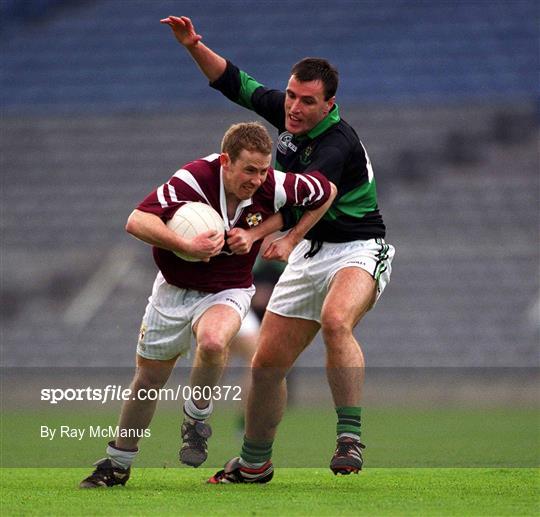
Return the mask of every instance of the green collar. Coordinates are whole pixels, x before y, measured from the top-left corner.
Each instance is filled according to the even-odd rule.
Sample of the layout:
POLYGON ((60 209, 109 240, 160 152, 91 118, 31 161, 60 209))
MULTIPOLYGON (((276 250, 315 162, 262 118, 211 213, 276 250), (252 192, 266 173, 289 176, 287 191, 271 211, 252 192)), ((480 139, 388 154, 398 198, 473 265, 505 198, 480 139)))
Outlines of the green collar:
POLYGON ((311 139, 315 138, 340 121, 339 108, 336 103, 326 117, 322 120, 313 128, 305 135, 311 139))

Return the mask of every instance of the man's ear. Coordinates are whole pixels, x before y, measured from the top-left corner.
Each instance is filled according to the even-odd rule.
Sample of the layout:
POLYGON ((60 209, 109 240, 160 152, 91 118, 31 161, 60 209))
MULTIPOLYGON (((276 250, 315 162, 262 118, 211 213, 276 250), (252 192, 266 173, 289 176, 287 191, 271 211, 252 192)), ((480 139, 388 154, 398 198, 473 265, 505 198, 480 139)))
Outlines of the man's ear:
POLYGON ((327 101, 326 102, 325 114, 328 114, 332 109, 335 104, 335 96, 333 96, 327 101))
POLYGON ((223 167, 229 167, 231 161, 229 156, 228 153, 222 152, 220 155, 220 165, 223 167))

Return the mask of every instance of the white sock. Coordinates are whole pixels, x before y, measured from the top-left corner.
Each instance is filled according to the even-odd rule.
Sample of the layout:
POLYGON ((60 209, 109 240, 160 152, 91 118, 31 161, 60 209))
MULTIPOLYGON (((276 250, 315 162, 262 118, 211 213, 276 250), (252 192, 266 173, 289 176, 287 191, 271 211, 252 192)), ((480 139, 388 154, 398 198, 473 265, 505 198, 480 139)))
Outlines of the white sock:
POLYGON ((201 409, 197 407, 191 398, 186 400, 184 404, 184 413, 190 418, 194 420, 203 421, 207 419, 211 415, 213 411, 213 405, 212 400, 209 401, 209 405, 205 408, 201 409))
POLYGON ((128 469, 132 464, 135 458, 139 451, 138 448, 134 450, 128 450, 116 448, 113 444, 115 442, 110 442, 106 450, 107 455, 112 462, 113 466, 124 469, 128 469))
POLYGON ((338 439, 340 438, 347 437, 353 439, 357 441, 360 441, 360 437, 356 434, 352 433, 348 433, 344 432, 346 433, 341 433, 338 435, 338 439))

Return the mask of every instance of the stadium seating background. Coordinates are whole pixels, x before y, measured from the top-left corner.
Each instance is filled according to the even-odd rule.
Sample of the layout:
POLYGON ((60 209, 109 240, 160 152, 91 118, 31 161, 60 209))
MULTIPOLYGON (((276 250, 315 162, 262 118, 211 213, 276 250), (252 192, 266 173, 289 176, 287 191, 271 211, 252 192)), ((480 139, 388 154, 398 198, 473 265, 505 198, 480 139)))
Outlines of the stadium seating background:
MULTIPOLYGON (((136 203, 186 161, 217 150, 222 133, 231 122, 256 118, 210 89, 159 18, 171 14, 189 14, 206 42, 265 84, 283 88, 291 64, 306 55, 324 55, 341 69, 339 101, 342 116, 356 128, 374 164, 389 241, 397 247, 392 281, 385 295, 357 331, 370 366, 538 366, 539 312, 538 42, 539 8, 536 1, 415 1, 257 2, 108 0, 67 2, 25 2, 27 10, 21 14, 12 2, 3 2, 0 34, 2 106, 2 364, 9 366, 131 366, 138 328, 155 271, 148 248, 123 233, 124 222, 136 203)), ((319 339, 301 358, 302 365, 324 365, 324 347, 319 339)))

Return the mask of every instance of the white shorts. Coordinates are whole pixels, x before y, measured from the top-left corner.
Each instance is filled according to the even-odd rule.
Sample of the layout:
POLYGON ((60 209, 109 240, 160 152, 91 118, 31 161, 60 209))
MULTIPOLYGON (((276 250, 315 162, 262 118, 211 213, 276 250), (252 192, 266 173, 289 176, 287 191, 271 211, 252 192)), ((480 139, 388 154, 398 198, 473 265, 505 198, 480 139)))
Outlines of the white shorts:
POLYGON ((154 283, 143 318, 137 346, 137 354, 147 359, 160 360, 167 360, 179 355, 184 355, 190 351, 191 345, 192 327, 204 313, 212 306, 218 304, 226 305, 236 310, 242 321, 250 309, 251 299, 255 292, 255 287, 230 289, 215 293, 210 293, 187 289, 182 289, 167 283, 159 271, 154 283))
POLYGON ((268 311, 287 317, 295 317, 320 322, 322 307, 331 282, 334 276, 339 270, 349 267, 359 267, 368 272, 377 281, 377 292, 376 299, 378 299, 389 282, 391 273, 391 264, 395 251, 394 247, 385 243, 383 239, 360 240, 343 243, 332 243, 324 242, 321 249, 315 256, 305 259, 304 255, 310 250, 310 241, 304 240, 294 249, 289 258, 288 264, 275 287, 267 307, 268 311))
POLYGON ((237 335, 241 337, 254 335, 258 333, 260 328, 260 322, 258 317, 252 309, 250 309, 243 320, 240 328, 237 335))

